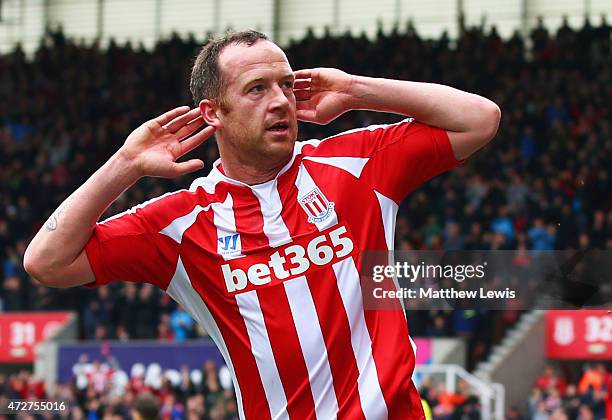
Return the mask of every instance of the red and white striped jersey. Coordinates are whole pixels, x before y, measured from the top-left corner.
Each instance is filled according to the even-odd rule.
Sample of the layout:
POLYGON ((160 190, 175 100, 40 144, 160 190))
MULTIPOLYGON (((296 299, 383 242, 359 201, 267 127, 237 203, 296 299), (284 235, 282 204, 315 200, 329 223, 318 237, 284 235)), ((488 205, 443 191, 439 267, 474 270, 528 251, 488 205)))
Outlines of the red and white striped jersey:
POLYGON ((457 165, 446 132, 408 119, 396 124, 372 126, 346 132, 329 138, 296 143, 291 161, 271 181, 251 186, 226 177, 218 161, 207 177, 196 179, 190 188, 161 196, 98 224, 85 249, 97 280, 91 286, 117 281, 151 282, 161 288, 177 301, 207 330, 216 343, 232 373, 241 419, 419 419, 424 417, 419 397, 411 380, 415 359, 404 312, 398 302, 397 310, 364 310, 359 274, 362 250, 392 250, 398 203, 415 187, 432 177, 457 165))

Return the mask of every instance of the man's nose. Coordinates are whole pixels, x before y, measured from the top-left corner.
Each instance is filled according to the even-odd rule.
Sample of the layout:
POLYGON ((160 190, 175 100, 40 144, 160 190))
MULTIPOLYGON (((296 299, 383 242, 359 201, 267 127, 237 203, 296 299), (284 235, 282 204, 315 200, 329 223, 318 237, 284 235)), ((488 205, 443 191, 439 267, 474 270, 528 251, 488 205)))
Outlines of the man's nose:
POLYGON ((276 86, 272 91, 273 96, 270 105, 271 110, 281 108, 283 109, 289 107, 289 99, 286 94, 286 93, 280 86, 276 86))

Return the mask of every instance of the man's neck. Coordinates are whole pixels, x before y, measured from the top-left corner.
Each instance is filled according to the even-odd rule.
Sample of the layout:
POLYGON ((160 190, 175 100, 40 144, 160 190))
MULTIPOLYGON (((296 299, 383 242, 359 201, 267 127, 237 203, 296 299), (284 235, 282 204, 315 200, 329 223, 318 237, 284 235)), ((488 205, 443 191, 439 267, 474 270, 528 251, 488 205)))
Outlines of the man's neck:
POLYGON ((255 185, 264 183, 275 178, 280 171, 289 161, 291 158, 290 156, 287 161, 283 162, 276 166, 266 167, 244 164, 221 157, 221 163, 222 167, 220 169, 226 176, 233 179, 249 185, 255 185))

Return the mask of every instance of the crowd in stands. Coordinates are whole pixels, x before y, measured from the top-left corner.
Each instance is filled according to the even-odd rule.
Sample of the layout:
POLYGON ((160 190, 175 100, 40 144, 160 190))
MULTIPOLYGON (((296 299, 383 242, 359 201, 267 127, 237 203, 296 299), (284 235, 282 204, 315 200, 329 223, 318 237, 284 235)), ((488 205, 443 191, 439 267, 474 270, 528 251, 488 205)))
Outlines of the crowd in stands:
POLYGON ((579 380, 574 383, 569 382, 551 366, 547 366, 545 370, 536 380, 529 401, 529 414, 532 420, 603 420, 612 418, 612 372, 607 369, 604 363, 594 363, 586 366, 579 380))
MULTIPOLYGON (((136 364, 129 369, 123 371, 112 358, 102 363, 97 360, 89 361, 83 355, 73 368, 73 380, 68 383, 58 385, 51 391, 46 390, 43 381, 25 370, 7 376, 0 374, 0 405, 7 399, 65 401, 67 409, 55 418, 86 419, 90 420, 103 419, 118 420, 128 418, 135 399, 142 394, 151 394, 157 401, 161 419, 209 419, 228 420, 237 418, 237 407, 228 369, 223 365, 219 370, 213 361, 206 361, 200 369, 190 369, 184 366, 180 370, 164 369, 154 363, 147 366, 136 364)), ((536 380, 527 404, 527 412, 515 407, 510 408, 506 416, 510 420, 604 420, 612 417, 612 373, 603 363, 585 364, 582 373, 573 384, 550 365, 543 372, 536 380)), ((480 420, 480 401, 476 392, 463 381, 459 381, 454 391, 448 390, 444 382, 437 382, 425 375, 419 386, 421 397, 435 420, 463 419, 480 420)))
POLYGON ((462 419, 467 420, 479 420, 481 417, 481 407, 480 400, 475 391, 470 389, 468 385, 465 381, 459 381, 457 385, 457 389, 453 391, 448 389, 445 382, 436 383, 431 377, 426 376, 423 380, 419 387, 419 392, 424 404, 431 412, 432 417, 438 420, 462 419))
POLYGON ((219 370, 213 361, 204 362, 201 369, 190 369, 184 366, 179 370, 168 369, 164 370, 157 364, 144 365, 136 363, 127 373, 111 360, 103 362, 97 360, 91 361, 82 358, 73 368, 74 378, 69 383, 57 384, 53 390, 46 390, 43 381, 24 370, 7 376, 0 374, 0 407, 8 400, 15 399, 28 401, 41 400, 63 402, 66 409, 48 413, 42 418, 51 418, 77 420, 120 420, 133 418, 131 410, 135 405, 135 400, 143 394, 151 394, 157 401, 157 408, 160 420, 233 420, 238 418, 238 409, 229 371, 224 365, 219 370))
MULTIPOLYGON (((612 98, 610 25, 604 19, 596 25, 588 21, 577 31, 565 23, 553 34, 541 23, 526 41, 518 33, 505 41, 493 29, 469 28, 453 43, 444 35, 434 40, 421 39, 411 26, 386 33, 381 31, 374 40, 354 34, 316 36, 311 33, 285 49, 294 69, 318 66, 336 67, 351 73, 446 84, 491 98, 502 108, 502 122, 496 139, 454 171, 421 185, 400 208, 396 231, 396 247, 400 250, 520 249, 529 250, 612 248, 612 139, 610 105, 612 98)), ((93 290, 84 287, 66 290, 53 290, 39 284, 26 274, 21 263, 27 243, 54 209, 119 147, 129 133, 141 123, 177 105, 192 103, 188 89, 190 67, 202 40, 174 37, 159 42, 152 52, 133 44, 85 45, 65 37, 61 31, 49 31, 33 58, 28 59, 20 48, 0 57, 0 184, 0 311, 70 309, 79 312, 81 338, 107 339, 156 338, 163 340, 182 340, 203 334, 182 310, 163 293, 149 285, 114 284, 93 290)), ((518 311, 408 311, 413 336, 465 336, 470 342, 470 363, 482 358, 507 326, 517 321, 518 311)), ((192 153, 205 160, 205 171, 171 180, 145 178, 121 195, 102 216, 106 218, 148 199, 189 185, 195 177, 204 175, 219 154, 213 139, 192 153)), ((300 124, 299 139, 320 138, 355 127, 399 121, 400 116, 360 111, 348 113, 327 126, 300 124)))
MULTIPOLYGON (((582 372, 574 372, 578 365, 574 363, 563 365, 567 373, 563 375, 550 364, 545 369, 535 380, 530 396, 521 407, 517 406, 510 407, 506 414, 507 420, 604 420, 612 418, 612 370, 603 362, 583 364, 582 372), (575 376, 575 382, 566 379, 575 376)), ((481 418, 481 402, 477 393, 463 381, 458 381, 455 391, 447 389, 445 381, 436 380, 426 375, 419 384, 419 392, 435 419, 442 420, 464 419, 477 420, 481 418)))

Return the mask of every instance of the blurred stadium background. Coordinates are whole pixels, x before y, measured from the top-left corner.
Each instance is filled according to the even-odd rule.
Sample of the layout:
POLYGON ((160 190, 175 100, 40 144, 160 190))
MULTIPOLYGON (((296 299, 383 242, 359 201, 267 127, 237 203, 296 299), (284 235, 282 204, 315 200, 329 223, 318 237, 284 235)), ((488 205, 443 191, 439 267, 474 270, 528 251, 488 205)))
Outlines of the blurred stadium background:
MULTIPOLYGON (((97 289, 52 290, 35 283, 23 270, 22 257, 29 240, 59 203, 113 153, 132 129, 161 111, 190 102, 188 75, 194 54, 208 36, 228 29, 258 28, 285 48, 294 69, 327 65, 359 74, 443 83, 493 98, 504 112, 497 138, 460 168, 421 187, 401 206, 397 226, 396 248, 403 250, 477 249, 550 250, 612 248, 612 147, 610 103, 612 99, 610 24, 605 19, 612 15, 611 0, 309 0, 198 1, 185 0, 0 0, 0 261, 0 398, 66 399, 71 407, 61 418, 126 419, 135 396, 148 390, 160 398, 162 418, 237 419, 230 376, 213 344, 180 307, 151 285, 115 284, 97 289)), ((408 311, 410 329, 418 344, 416 381, 435 418, 446 419, 612 419, 612 314, 602 309, 574 311, 468 310, 408 311)), ((188 185, 195 175, 175 180, 144 179, 120 197, 103 216, 109 216, 162 193, 188 185)), ((360 125, 397 121, 397 116, 353 111, 328 126, 301 125, 300 139, 319 138, 360 125)), ((211 141, 196 152, 209 166, 218 155, 211 141)))

